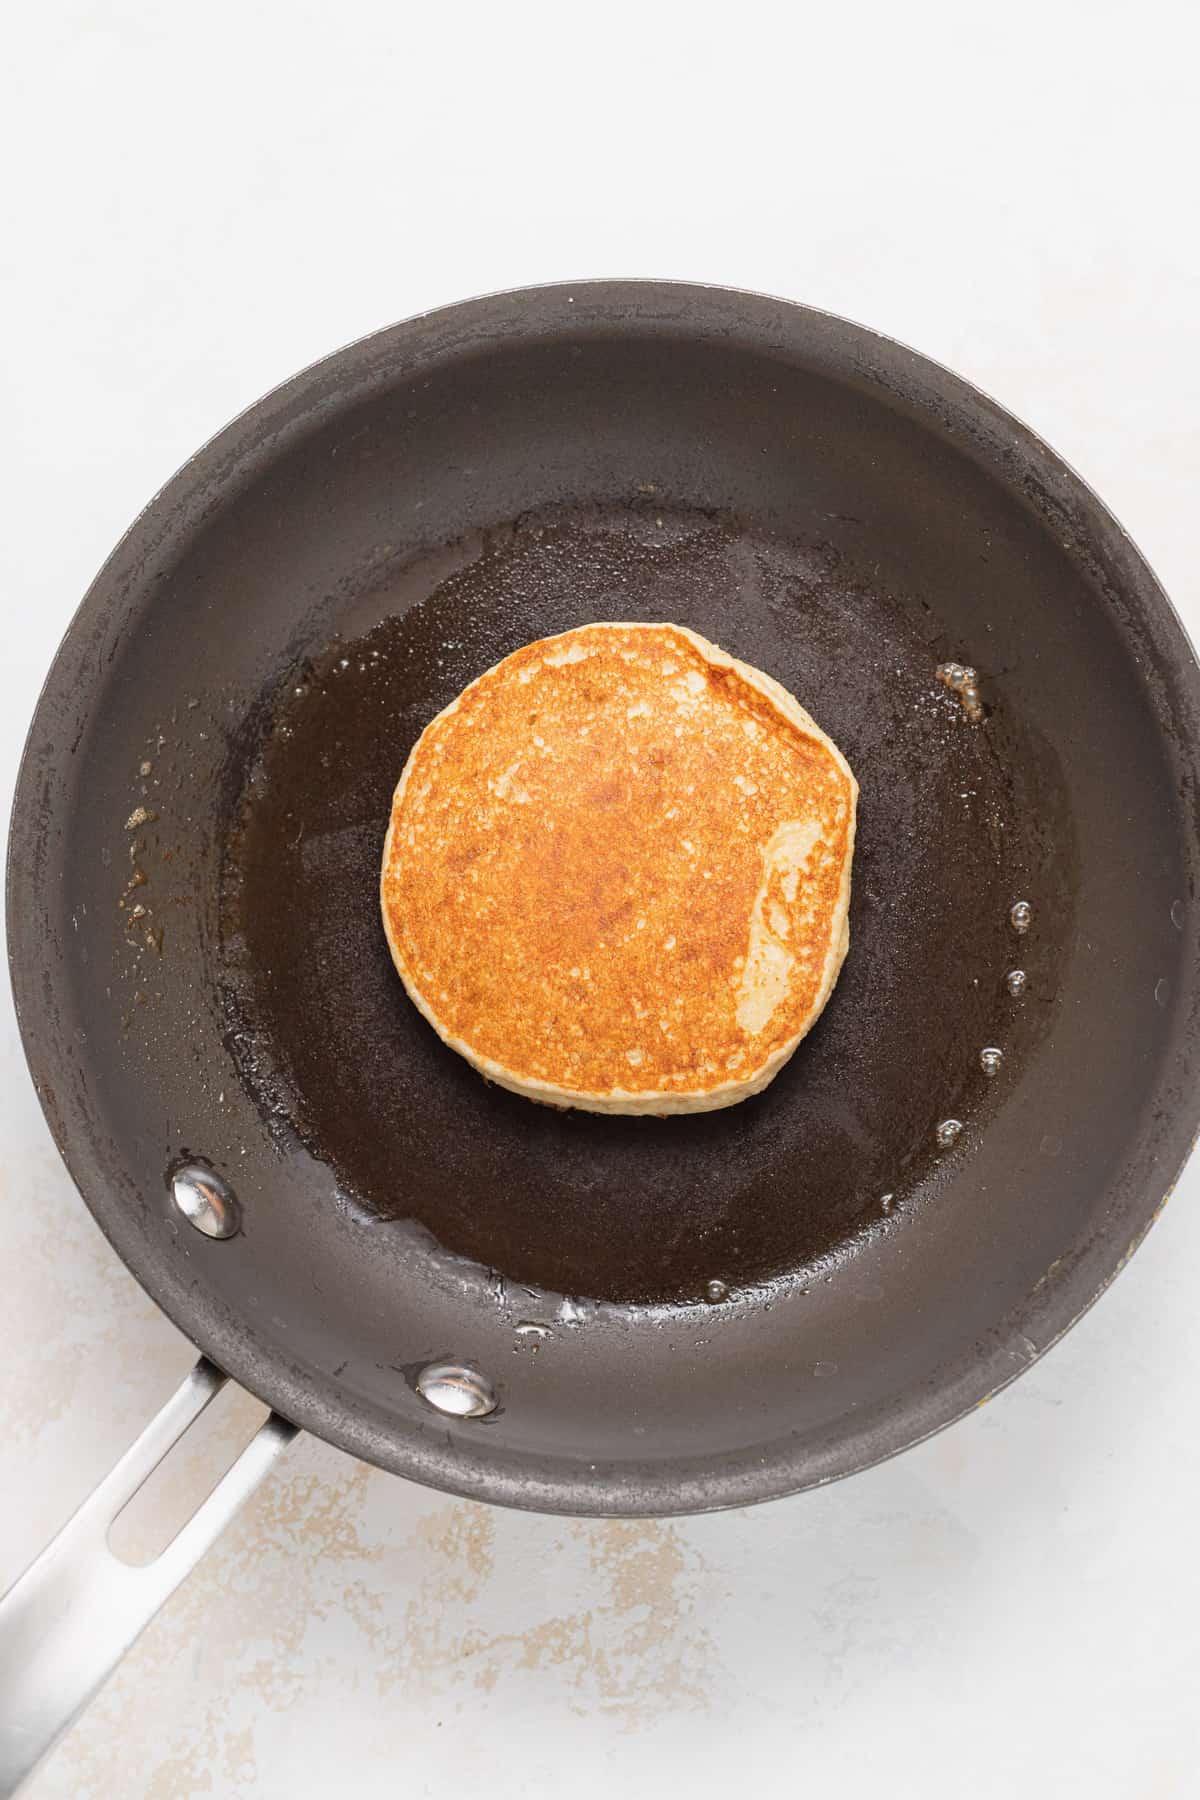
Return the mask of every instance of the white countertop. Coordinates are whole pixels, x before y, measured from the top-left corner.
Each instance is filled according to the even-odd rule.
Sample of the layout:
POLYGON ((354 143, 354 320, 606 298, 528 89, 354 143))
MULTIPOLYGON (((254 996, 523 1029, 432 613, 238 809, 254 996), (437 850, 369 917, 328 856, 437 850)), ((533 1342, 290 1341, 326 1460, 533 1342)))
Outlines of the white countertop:
MULTIPOLYGON (((1186 4, 671 8, 459 7, 54 1, 10 19, 0 116, 8 220, 0 229, 4 367, 0 592, 5 644, 0 770, 5 805, 40 678, 90 577, 138 508, 195 446, 262 391, 328 349, 407 313, 484 289, 591 274, 653 274, 725 282, 797 297, 876 325, 975 379, 1047 436, 1113 505, 1200 636, 1195 484, 1200 474, 1200 299, 1194 27, 1186 4)), ((1193 1164, 1145 1246, 1096 1310, 1013 1389, 933 1442, 834 1489, 741 1513, 675 1523, 567 1523, 448 1502, 304 1440, 163 1614, 31 1787, 40 1800, 280 1796, 593 1796, 679 1787, 694 1795, 832 1793, 932 1800, 1159 1800, 1200 1794, 1200 1401, 1200 1170, 1193 1164)), ((59 1164, 26 1075, 6 989, 0 1002, 0 1425, 0 1588, 15 1576, 179 1380, 191 1356, 100 1238, 59 1164)))

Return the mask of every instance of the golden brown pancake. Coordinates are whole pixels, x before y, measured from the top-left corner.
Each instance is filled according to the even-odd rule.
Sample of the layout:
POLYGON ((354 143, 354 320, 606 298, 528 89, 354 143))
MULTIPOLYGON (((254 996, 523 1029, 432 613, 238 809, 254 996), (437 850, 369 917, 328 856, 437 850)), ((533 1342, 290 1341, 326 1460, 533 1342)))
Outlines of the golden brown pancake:
POLYGON ((782 686, 682 626, 599 622, 530 644, 485 672, 428 725, 411 752, 394 797, 381 874, 382 917, 395 964, 413 1001, 444 1040, 491 1080, 537 1101, 601 1112, 664 1114, 726 1107, 764 1088, 787 1061, 826 1003, 846 953, 857 786, 844 757, 782 686))

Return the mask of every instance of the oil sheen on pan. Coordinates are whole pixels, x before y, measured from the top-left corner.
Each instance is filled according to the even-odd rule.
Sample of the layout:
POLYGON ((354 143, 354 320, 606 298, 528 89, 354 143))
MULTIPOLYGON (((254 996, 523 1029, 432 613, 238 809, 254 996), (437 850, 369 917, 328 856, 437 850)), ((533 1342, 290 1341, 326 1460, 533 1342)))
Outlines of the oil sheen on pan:
POLYGON ((296 1142, 335 1173, 347 1203, 371 1219, 407 1221, 468 1262, 549 1291, 641 1302, 700 1295, 713 1272, 740 1286, 811 1268, 881 1219, 882 1196, 894 1196, 893 1214, 943 1155, 934 1134, 945 1118, 964 1120, 961 1157, 1044 1031, 1060 936, 1072 919, 1061 873, 1070 836, 1056 763, 1012 706, 998 705, 978 724, 936 673, 949 658, 976 655, 921 603, 832 552, 729 518, 653 506, 549 511, 415 558, 343 600, 264 695, 228 829, 221 942, 225 1017, 245 1078, 283 1144, 296 1142), (781 1073, 746 1103, 688 1117, 639 1118, 536 1105, 481 1076, 432 1031, 398 980, 380 920, 380 855, 399 774, 424 729, 485 670, 536 641, 610 619, 655 623, 674 619, 780 683, 809 706, 859 781, 847 955, 832 999, 781 1073), (1008 914, 1016 898, 1038 899, 1038 928, 1017 940, 1008 914), (1018 942, 1028 985, 1016 1004, 1005 982, 1018 942), (989 1081, 978 1059, 989 1045, 1004 1049, 1004 1073, 989 1081))
POLYGON ((447 1043, 491 1080, 531 1099, 595 1112, 662 1115, 722 1109, 763 1090, 785 1064, 827 1003, 845 955, 857 787, 841 753, 781 685, 681 626, 634 622, 592 624, 524 647, 481 676, 429 724, 410 755, 394 797, 381 878, 382 915, 394 961, 413 1001, 447 1043))

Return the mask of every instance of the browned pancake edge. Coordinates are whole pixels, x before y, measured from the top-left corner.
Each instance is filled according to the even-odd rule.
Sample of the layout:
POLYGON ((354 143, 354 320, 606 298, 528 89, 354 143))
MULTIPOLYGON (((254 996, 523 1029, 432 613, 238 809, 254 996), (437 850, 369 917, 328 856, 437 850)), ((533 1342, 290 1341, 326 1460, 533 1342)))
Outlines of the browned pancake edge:
POLYGON ((381 871, 381 911, 393 960, 411 998, 443 1040, 489 1079, 536 1101, 600 1112, 665 1114, 723 1108, 762 1090, 783 1067, 828 1001, 846 952, 858 784, 840 751, 781 684, 680 625, 599 622, 527 645, 486 671, 428 724, 411 752, 394 794, 381 871))

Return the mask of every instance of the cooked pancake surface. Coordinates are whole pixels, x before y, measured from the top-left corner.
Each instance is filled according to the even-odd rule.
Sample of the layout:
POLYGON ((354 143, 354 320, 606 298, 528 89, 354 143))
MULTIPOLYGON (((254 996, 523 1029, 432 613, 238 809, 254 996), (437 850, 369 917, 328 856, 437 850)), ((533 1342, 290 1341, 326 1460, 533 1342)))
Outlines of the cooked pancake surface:
POLYGON ((823 1008, 845 955, 857 788, 839 751, 780 685, 679 626, 597 623, 528 645, 485 673, 428 725, 409 756, 393 801, 381 876, 382 915, 392 955, 412 999, 446 1042, 490 1078, 533 1099, 597 1111, 667 1113, 725 1107, 768 1085, 823 1008))

